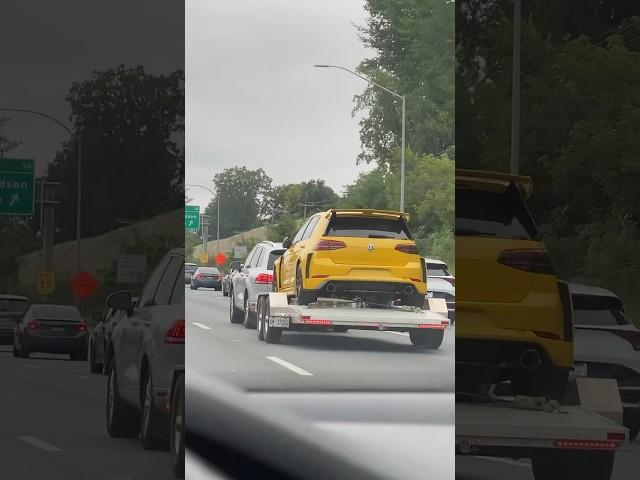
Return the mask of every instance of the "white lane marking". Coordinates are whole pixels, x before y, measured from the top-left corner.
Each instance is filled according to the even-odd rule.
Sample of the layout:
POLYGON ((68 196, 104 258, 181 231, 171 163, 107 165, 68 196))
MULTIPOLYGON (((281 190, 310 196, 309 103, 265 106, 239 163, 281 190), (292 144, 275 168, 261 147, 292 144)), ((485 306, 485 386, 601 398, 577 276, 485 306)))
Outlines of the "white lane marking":
POLYGON ((29 436, 18 436, 17 438, 33 446, 41 449, 45 451, 53 452, 62 451, 62 449, 48 443, 37 438, 29 436))
POLYGON ((530 463, 526 463, 514 460, 500 458, 490 457, 475 457, 484 460, 496 462, 518 467, 529 468, 531 467, 530 463))
POLYGON ((313 374, 297 366, 278 357, 274 356, 266 356, 265 358, 286 368, 301 376, 313 376, 313 374))
POLYGON ((240 342, 240 340, 238 339, 233 339, 230 341, 235 342, 240 342))
POLYGON ((204 330, 210 330, 211 328, 207 326, 197 322, 193 322, 192 324, 204 330))
POLYGON ((407 336, 410 334, 406 332, 388 331, 386 331, 386 333, 394 334, 399 335, 407 336))
POLYGON ((75 378, 86 380, 91 380, 91 377, 80 375, 74 375, 75 378))

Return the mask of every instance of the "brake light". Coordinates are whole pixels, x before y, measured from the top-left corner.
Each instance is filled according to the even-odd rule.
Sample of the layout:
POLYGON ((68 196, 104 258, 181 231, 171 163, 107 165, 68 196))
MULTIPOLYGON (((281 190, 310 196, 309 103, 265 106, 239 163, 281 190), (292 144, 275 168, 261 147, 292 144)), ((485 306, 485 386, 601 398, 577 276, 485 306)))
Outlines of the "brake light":
POLYGON ((396 245, 395 250, 405 253, 409 254, 413 254, 417 255, 418 253, 418 249, 415 243, 410 243, 412 244, 400 244, 396 245))
POLYGON ((620 442, 612 441, 576 440, 556 440, 554 443, 557 448, 570 449, 599 450, 613 450, 617 448, 620 442))
POLYGON ((640 332, 636 331, 614 330, 612 328, 611 332, 623 338, 628 341, 632 345, 633 349, 637 351, 640 350, 640 332))
POLYGON ((316 251, 320 251, 335 250, 339 249, 346 248, 346 244, 344 242, 336 240, 326 240, 324 239, 319 241, 316 245, 314 249, 316 251))
POLYGON ((331 326, 333 321, 329 320, 317 319, 313 319, 312 320, 310 316, 303 316, 302 319, 304 324, 310 325, 331 326))
POLYGON ((548 274, 553 274, 554 270, 549 256, 543 249, 528 249, 526 250, 506 250, 500 253, 497 259, 498 263, 517 269, 533 273, 548 274))
POLYGON ((83 322, 80 322, 76 327, 76 328, 79 333, 86 332, 87 330, 87 324, 83 322))
POLYGON ((423 329, 432 329, 443 330, 450 323, 447 321, 441 321, 441 323, 439 324, 420 324, 419 323, 418 328, 423 329))
POLYGON ((556 340, 561 340, 560 334, 559 336, 558 334, 551 332, 534 330, 534 334, 539 337, 544 338, 556 340))
POLYGON ((178 344, 183 344, 185 341, 185 320, 178 320, 171 326, 167 333, 165 337, 165 343, 178 344))
POLYGON ((36 330, 40 328, 41 325, 39 321, 35 320, 31 320, 33 321, 28 322, 27 327, 32 330, 36 330))
POLYGON ((273 281, 273 274, 265 273, 261 273, 256 276, 255 281, 256 284, 271 284, 273 281))

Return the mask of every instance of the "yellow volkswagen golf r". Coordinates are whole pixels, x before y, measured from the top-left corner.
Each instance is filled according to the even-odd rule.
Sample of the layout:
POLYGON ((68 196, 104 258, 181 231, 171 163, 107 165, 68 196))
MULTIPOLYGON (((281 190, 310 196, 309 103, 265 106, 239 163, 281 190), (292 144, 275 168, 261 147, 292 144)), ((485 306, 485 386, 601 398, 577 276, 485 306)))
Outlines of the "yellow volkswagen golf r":
POLYGON ((282 246, 288 250, 274 263, 274 290, 297 296, 298 304, 309 304, 319 296, 353 298, 358 297, 365 301, 383 304, 400 299, 404 305, 423 306, 426 290, 426 273, 424 263, 407 226, 408 214, 390 211, 363 209, 333 209, 314 215, 307 220, 292 239, 285 238, 282 246))
POLYGON ((457 169, 456 174, 456 224, 455 229, 457 280, 456 383, 462 390, 478 388, 481 381, 488 385, 510 380, 513 392, 528 395, 546 395, 552 398, 562 398, 573 359, 573 322, 570 296, 566 283, 558 281, 538 229, 525 203, 533 189, 530 177, 457 169))

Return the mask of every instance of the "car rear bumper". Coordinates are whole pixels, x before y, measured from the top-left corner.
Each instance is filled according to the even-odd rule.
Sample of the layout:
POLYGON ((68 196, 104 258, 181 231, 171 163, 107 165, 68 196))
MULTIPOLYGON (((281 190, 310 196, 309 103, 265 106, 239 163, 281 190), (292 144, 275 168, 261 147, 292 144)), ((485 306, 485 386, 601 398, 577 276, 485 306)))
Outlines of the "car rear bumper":
POLYGON ((331 277, 323 279, 314 287, 311 281, 311 289, 318 291, 327 291, 327 286, 331 286, 335 287, 335 293, 353 292, 354 293, 390 293, 400 295, 406 294, 405 289, 410 288, 414 290, 410 294, 418 293, 424 295, 426 290, 424 284, 415 283, 404 281, 391 281, 353 280, 345 280, 340 277, 331 277))
POLYGON ((33 352, 50 353, 73 353, 81 351, 88 347, 88 337, 86 334, 81 336, 73 337, 40 336, 31 335, 25 336, 25 345, 29 351, 33 352))
POLYGON ((220 280, 215 281, 207 280, 194 280, 194 284, 198 286, 198 287, 211 288, 220 288, 222 284, 220 280))

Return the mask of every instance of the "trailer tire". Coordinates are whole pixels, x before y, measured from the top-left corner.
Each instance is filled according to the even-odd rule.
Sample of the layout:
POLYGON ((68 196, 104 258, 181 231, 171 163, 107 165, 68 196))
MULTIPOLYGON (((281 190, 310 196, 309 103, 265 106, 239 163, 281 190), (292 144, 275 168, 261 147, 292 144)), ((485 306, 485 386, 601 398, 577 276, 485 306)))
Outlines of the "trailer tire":
POLYGON ((257 313, 256 324, 256 331, 257 337, 259 341, 264 341, 264 313, 265 301, 262 297, 258 297, 257 305, 256 309, 257 313))
POLYGON ((550 451, 539 453, 532 458, 532 469, 535 480, 551 480, 571 478, 578 478, 582 480, 610 480, 613 469, 614 459, 614 452, 576 451, 550 451))
POLYGON ((411 342, 414 346, 429 349, 438 349, 442 343, 444 335, 444 329, 414 329, 409 332, 411 342))
POLYGON ((280 343, 282 335, 282 328, 269 326, 270 306, 268 298, 264 303, 263 328, 264 335, 264 339, 267 343, 276 344, 280 343))

